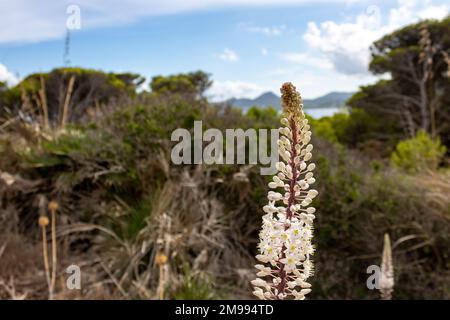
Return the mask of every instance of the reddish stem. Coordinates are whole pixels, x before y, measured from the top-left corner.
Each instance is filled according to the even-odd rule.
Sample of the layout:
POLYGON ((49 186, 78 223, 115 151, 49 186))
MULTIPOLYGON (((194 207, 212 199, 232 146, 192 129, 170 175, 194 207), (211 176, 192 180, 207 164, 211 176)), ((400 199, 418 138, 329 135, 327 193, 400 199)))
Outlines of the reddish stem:
MULTIPOLYGON (((291 118, 289 123, 292 134, 292 139, 291 152, 290 163, 292 170, 292 178, 290 182, 289 190, 290 194, 288 201, 286 213, 286 219, 291 220, 293 215, 293 214, 290 208, 294 204, 295 198, 295 185, 297 181, 297 176, 298 174, 295 163, 295 157, 297 156, 295 147, 297 143, 297 127, 295 121, 291 118)), ((284 269, 284 264, 279 262, 280 269, 279 272, 279 276, 281 279, 281 281, 277 288, 279 293, 284 293, 286 289, 287 281, 287 274, 284 269)), ((286 247, 283 243, 282 254, 280 260, 286 258, 285 251, 286 247)), ((287 224, 285 228, 286 231, 289 227, 287 224)))

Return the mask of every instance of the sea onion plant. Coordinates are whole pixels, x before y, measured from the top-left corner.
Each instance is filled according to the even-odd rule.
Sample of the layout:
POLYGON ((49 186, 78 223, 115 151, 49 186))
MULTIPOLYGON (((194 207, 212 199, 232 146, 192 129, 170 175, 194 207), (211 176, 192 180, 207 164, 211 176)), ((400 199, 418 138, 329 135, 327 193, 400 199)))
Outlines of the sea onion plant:
POLYGON ((256 279, 251 282, 254 288, 253 294, 260 299, 275 300, 291 298, 298 300, 305 300, 305 295, 311 291, 311 285, 306 281, 313 274, 313 265, 310 258, 314 251, 312 243, 313 224, 315 209, 309 205, 319 192, 309 188, 316 181, 313 177, 314 163, 307 164, 312 157, 313 145, 309 143, 311 139, 310 127, 303 111, 302 98, 292 83, 286 83, 281 86, 283 116, 281 120, 280 137, 278 141, 279 156, 281 161, 276 164, 277 173, 269 184, 269 188, 274 190, 268 192, 268 204, 263 207, 264 212, 262 228, 260 234, 259 253, 255 258, 262 263, 255 266, 258 270, 256 279))

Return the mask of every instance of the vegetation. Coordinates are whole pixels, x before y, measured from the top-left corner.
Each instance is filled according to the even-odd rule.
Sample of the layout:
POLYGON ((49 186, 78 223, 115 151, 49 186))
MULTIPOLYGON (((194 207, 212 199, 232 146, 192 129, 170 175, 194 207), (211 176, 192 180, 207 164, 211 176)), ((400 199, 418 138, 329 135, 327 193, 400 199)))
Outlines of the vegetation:
POLYGON ((410 172, 419 172, 427 170, 436 170, 441 162, 446 152, 446 147, 441 144, 439 139, 435 140, 431 139, 424 131, 419 131, 414 138, 399 142, 391 158, 391 163, 396 166, 410 172))
MULTIPOLYGON (((425 21, 405 27, 386 36, 374 43, 372 50, 372 59, 369 69, 376 75, 390 75, 390 80, 382 80, 373 85, 365 86, 349 100, 349 105, 355 109, 362 109, 376 122, 382 120, 383 125, 372 128, 371 134, 356 138, 359 144, 374 138, 388 142, 393 138, 397 142, 402 139, 414 137, 419 130, 423 130, 433 138, 441 137, 442 142, 446 145, 450 144, 450 128, 449 124, 450 108, 450 100, 449 61, 448 54, 450 50, 450 16, 441 21, 425 21)), ((388 143, 386 147, 392 148, 395 144, 388 143)))
MULTIPOLYGON (((258 165, 174 165, 170 160, 171 132, 179 127, 193 131, 193 120, 202 120, 204 128, 277 128, 280 118, 274 109, 251 108, 246 113, 234 108, 209 103, 203 93, 212 81, 204 72, 154 77, 150 84, 151 92, 138 92, 144 78, 133 74, 115 74, 77 68, 63 68, 27 77, 14 88, 0 87, 0 298, 48 299, 50 289, 54 298, 112 299, 170 299, 251 298, 258 233, 268 190, 268 177, 260 175, 258 165), (38 224, 40 217, 51 216, 47 206, 57 202, 56 221, 57 266, 51 269, 57 280, 49 286, 43 262, 42 230, 50 230, 38 224), (64 285, 65 269, 75 262, 82 270, 82 290, 68 290, 64 285)), ((450 182, 449 161, 450 135, 447 116, 450 106, 444 54, 433 53, 432 77, 421 73, 428 60, 421 60, 431 44, 443 52, 449 52, 449 18, 440 22, 430 21, 423 23, 404 28, 376 42, 371 71, 378 73, 389 73, 391 78, 363 88, 351 98, 349 113, 311 120, 318 194, 313 206, 317 209, 313 242, 317 250, 314 256, 315 274, 312 279, 311 299, 378 299, 378 293, 367 288, 367 266, 380 264, 384 234, 391 238, 395 286, 392 299, 450 299, 450 182), (400 80, 416 72, 426 81, 426 122, 417 103, 424 97, 416 83, 400 80), (411 60, 413 69, 399 70, 411 60)))

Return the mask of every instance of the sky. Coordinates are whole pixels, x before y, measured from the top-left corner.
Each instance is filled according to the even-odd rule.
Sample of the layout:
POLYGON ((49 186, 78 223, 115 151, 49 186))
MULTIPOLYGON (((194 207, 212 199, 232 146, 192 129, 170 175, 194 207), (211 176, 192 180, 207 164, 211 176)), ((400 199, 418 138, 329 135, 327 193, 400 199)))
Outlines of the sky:
POLYGON ((266 91, 278 93, 281 82, 292 81, 306 98, 314 98, 332 91, 356 91, 360 85, 372 83, 377 79, 366 70, 370 57, 370 45, 385 34, 411 23, 428 18, 441 19, 449 14, 450 4, 442 0, 258 0, 130 0, 126 1, 114 0, 0 0, 0 80, 13 85, 33 72, 47 72, 54 68, 68 65, 97 69, 110 72, 136 72, 150 79, 154 76, 201 70, 211 73, 214 84, 207 94, 211 99, 218 101, 233 97, 253 98, 266 91), (68 28, 70 36, 69 46, 65 46, 68 28))

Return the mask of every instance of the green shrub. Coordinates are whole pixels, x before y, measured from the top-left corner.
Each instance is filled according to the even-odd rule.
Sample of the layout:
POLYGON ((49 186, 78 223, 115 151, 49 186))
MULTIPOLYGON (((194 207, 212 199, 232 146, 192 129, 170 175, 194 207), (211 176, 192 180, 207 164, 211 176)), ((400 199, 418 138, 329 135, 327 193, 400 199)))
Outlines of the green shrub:
POLYGON ((419 131, 415 137, 401 142, 397 146, 391 157, 391 164, 408 172, 414 173, 425 169, 436 170, 439 164, 446 152, 446 147, 442 145, 439 139, 433 140, 425 131, 419 131))
POLYGON ((333 142, 338 142, 338 138, 337 137, 335 128, 334 128, 332 119, 334 116, 332 117, 323 117, 319 119, 315 119, 311 117, 307 117, 313 129, 312 129, 316 135, 328 141, 333 142))
POLYGON ((251 127, 256 129, 263 128, 272 128, 277 126, 279 122, 280 118, 276 109, 272 107, 265 108, 261 108, 254 106, 247 111, 246 116, 247 120, 252 123, 251 127))
POLYGON ((450 208, 446 199, 448 178, 442 171, 434 174, 411 175, 407 173, 393 171, 386 168, 380 171, 374 170, 379 164, 370 164, 356 152, 315 141, 318 197, 313 204, 318 210, 315 235, 317 249, 315 260, 316 272, 312 283, 314 290, 311 296, 315 299, 378 299, 378 292, 374 290, 367 290, 366 283, 368 275, 366 271, 369 265, 379 265, 382 250, 383 234, 388 232, 394 242, 407 236, 419 234, 421 235, 397 244, 393 252, 396 277, 394 299, 437 299, 448 296, 449 278, 446 271, 449 265, 448 251, 450 223, 446 215, 450 213, 450 208))
POLYGON ((210 279, 204 274, 197 274, 193 273, 188 264, 183 264, 183 281, 182 285, 173 295, 173 299, 178 300, 209 300, 218 298, 215 291, 212 283, 210 279))
POLYGON ((323 117, 319 119, 308 118, 316 135, 326 140, 339 143, 347 146, 356 147, 357 143, 354 137, 361 137, 361 135, 366 135, 369 128, 373 127, 373 123, 366 113, 361 110, 355 109, 350 111, 350 113, 337 113, 331 116, 323 117))

